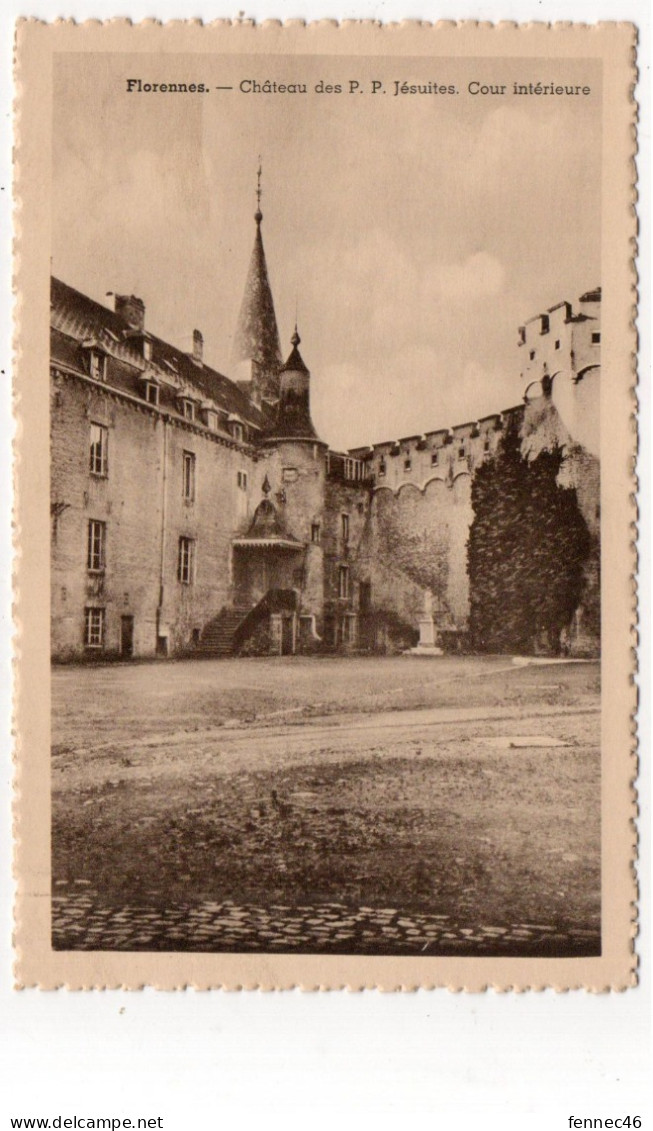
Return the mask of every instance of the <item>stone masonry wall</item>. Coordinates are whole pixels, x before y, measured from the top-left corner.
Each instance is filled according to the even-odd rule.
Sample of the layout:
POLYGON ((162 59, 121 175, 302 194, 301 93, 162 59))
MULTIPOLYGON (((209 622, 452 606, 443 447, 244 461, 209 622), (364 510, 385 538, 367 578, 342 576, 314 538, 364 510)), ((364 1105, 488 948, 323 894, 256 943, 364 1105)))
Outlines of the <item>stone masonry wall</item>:
POLYGON ((201 428, 166 421, 163 414, 76 377, 60 375, 53 380, 51 415, 53 533, 51 574, 53 654, 58 660, 89 655, 84 645, 84 609, 90 606, 105 609, 105 653, 118 653, 120 646, 121 617, 133 616, 135 656, 153 656, 159 636, 166 636, 169 655, 190 647, 194 636, 231 598, 231 538, 247 526, 265 468, 265 460, 254 462, 251 453, 241 446, 221 442, 201 428), (88 522, 93 519, 106 523, 106 564, 103 571, 92 575, 87 568, 88 522), (90 427, 93 422, 108 428, 108 476, 91 475, 89 468, 90 427), (195 540, 194 569, 191 585, 183 585, 178 578, 179 538, 185 536, 195 540), (183 499, 183 452, 195 455, 195 500, 183 499), (165 534, 162 544, 165 451, 165 534))
POLYGON ((54 380, 51 403, 51 440, 52 456, 51 499, 54 510, 52 521, 51 589, 53 654, 59 660, 84 655, 84 611, 86 607, 106 608, 105 651, 118 652, 120 645, 120 616, 134 615, 135 653, 154 654, 156 639, 156 611, 159 593, 159 555, 161 521, 160 446, 154 415, 125 408, 117 399, 67 376, 54 380), (102 574, 89 574, 87 567, 88 522, 93 519, 107 523, 106 568, 102 574), (94 421, 108 429, 108 477, 100 478, 89 474, 90 427, 94 421))
POLYGON ((317 524, 322 528, 324 509, 325 474, 325 447, 319 443, 284 441, 273 451, 267 468, 272 492, 270 497, 276 507, 285 530, 306 547, 297 564, 301 569, 301 578, 297 587, 300 591, 300 614, 314 617, 321 623, 323 602, 323 551, 321 536, 316 542, 312 542, 312 526, 317 524))
POLYGON ((371 488, 358 483, 352 483, 329 477, 326 482, 324 517, 322 537, 325 565, 324 590, 323 594, 325 615, 331 618, 336 639, 340 641, 347 638, 343 631, 343 619, 347 614, 358 610, 360 601, 360 583, 369 581, 369 568, 363 551, 368 533, 370 520, 371 488), (348 591, 346 596, 340 596, 340 568, 348 569, 348 591))
POLYGON ((425 594, 429 589, 433 595, 436 617, 440 627, 465 628, 469 609, 466 567, 466 545, 471 516, 470 494, 472 477, 467 473, 458 475, 455 480, 430 480, 423 491, 413 485, 402 488, 396 495, 387 489, 375 491, 372 502, 369 533, 364 554, 371 583, 373 605, 381 610, 396 613, 402 621, 416 625, 423 611, 425 594))

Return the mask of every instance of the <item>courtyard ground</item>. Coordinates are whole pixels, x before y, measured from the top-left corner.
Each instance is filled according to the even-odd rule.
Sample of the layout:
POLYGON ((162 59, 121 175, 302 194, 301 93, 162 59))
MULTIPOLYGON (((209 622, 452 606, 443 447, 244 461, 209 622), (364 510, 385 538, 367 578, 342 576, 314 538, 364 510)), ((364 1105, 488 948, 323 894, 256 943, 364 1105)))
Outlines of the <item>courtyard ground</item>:
POLYGON ((597 953, 600 945, 599 742, 599 668, 594 663, 515 666, 508 657, 377 658, 343 657, 196 661, 53 669, 53 941, 56 948, 171 950, 290 950, 311 952, 562 954, 597 953))

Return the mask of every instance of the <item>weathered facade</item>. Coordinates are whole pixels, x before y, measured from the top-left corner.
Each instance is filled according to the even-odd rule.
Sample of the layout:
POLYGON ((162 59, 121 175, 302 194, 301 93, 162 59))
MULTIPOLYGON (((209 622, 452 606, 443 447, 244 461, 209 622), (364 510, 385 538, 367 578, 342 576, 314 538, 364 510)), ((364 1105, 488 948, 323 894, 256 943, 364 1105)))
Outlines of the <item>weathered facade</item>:
POLYGON ((133 296, 116 296, 114 311, 53 279, 51 384, 52 654, 58 660, 112 656, 170 656, 190 653, 229 654, 235 650, 285 653, 326 649, 383 649, 410 645, 428 595, 442 639, 454 646, 464 644, 470 610, 466 549, 472 514, 471 485, 478 464, 494 457, 508 416, 519 415, 524 455, 529 459, 553 444, 563 448, 561 482, 574 488, 592 539, 584 597, 569 628, 572 650, 588 653, 598 649, 600 289, 582 295, 576 311, 563 302, 520 329, 524 404, 505 413, 345 453, 332 452, 316 432, 310 414, 310 379, 296 330, 287 362, 281 365, 278 331, 265 260, 259 206, 253 252, 235 342, 233 381, 205 365, 201 332, 194 330, 192 352, 188 355, 150 333, 142 301, 133 296))

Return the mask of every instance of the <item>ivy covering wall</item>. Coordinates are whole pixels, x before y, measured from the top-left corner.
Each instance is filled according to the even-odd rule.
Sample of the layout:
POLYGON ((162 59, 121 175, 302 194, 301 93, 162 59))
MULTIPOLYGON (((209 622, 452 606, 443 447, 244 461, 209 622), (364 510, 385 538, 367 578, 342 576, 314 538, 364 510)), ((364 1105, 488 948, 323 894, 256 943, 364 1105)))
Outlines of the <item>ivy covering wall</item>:
POLYGON ((558 478, 564 454, 558 445, 529 461, 522 455, 519 421, 509 419, 496 457, 478 468, 472 486, 473 518, 469 534, 467 563, 470 586, 470 629, 472 648, 482 651, 531 651, 544 648, 555 654, 564 649, 566 633, 583 594, 586 566, 592 544, 589 531, 579 508, 575 488, 559 486, 558 478))

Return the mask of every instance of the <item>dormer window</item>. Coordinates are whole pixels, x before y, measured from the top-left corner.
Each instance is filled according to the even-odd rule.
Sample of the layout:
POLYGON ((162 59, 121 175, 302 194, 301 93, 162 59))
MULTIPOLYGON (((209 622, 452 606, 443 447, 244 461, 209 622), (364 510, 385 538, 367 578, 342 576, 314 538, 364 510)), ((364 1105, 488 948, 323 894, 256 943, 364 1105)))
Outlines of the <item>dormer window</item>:
POLYGON ((206 410, 206 424, 209 429, 213 431, 216 431, 218 427, 218 415, 216 411, 212 410, 206 410))
POLYGON ((229 429, 233 439, 241 443, 243 439, 243 426, 241 422, 236 420, 231 420, 229 423, 229 429))
POLYGON ((159 405, 159 385, 154 381, 149 380, 145 382, 145 399, 147 403, 156 407, 159 405))
POLYGON ((92 348, 89 353, 89 372, 92 379, 103 382, 106 381, 106 355, 102 352, 92 348))
POLYGON ((143 355, 144 359, 148 361, 152 359, 152 344, 150 340, 144 337, 143 342, 143 355))
POLYGON ((188 421, 194 421, 195 417, 195 406, 193 401, 188 398, 182 398, 181 405, 182 416, 188 421))

